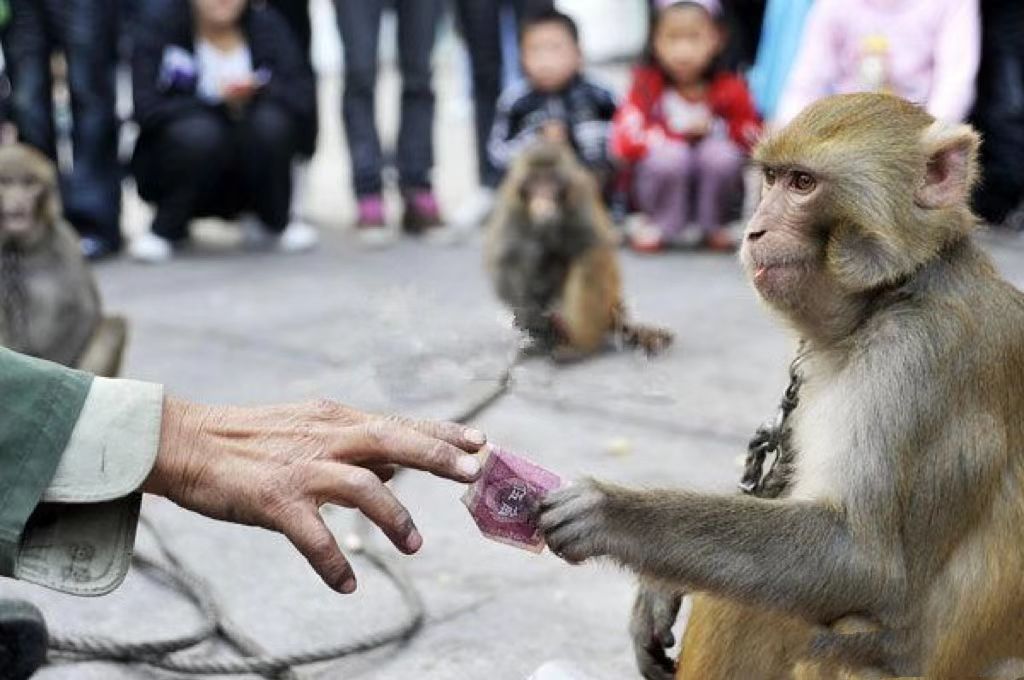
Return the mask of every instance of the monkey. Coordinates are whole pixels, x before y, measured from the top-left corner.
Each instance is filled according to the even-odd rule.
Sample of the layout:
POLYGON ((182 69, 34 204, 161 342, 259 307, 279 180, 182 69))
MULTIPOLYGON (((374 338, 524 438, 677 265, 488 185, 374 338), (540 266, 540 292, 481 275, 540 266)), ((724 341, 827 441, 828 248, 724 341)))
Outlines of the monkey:
POLYGON ((122 317, 103 315, 97 285, 81 253, 75 233, 62 218, 55 169, 47 158, 29 146, 12 143, 0 146, 0 343, 16 351, 59 363, 105 377, 114 377, 119 373, 127 335, 127 323, 122 317))
POLYGON ((631 490, 588 478, 551 494, 541 502, 538 521, 550 548, 572 564, 603 556, 640 575, 642 585, 634 609, 634 643, 646 677, 671 677, 671 664, 664 657, 680 593, 695 592, 678 662, 679 679, 817 680, 916 676, 945 680, 986 676, 1024 654, 1024 295, 1001 277, 971 236, 978 222, 967 203, 977 176, 978 136, 969 126, 938 121, 918 106, 888 94, 850 94, 824 98, 805 109, 789 126, 767 135, 756 147, 753 160, 762 173, 761 198, 744 231, 740 260, 757 296, 802 342, 798 397, 787 423, 792 451, 790 477, 776 498, 669 490, 631 490))
POLYGON ((670 346, 674 335, 668 330, 634 324, 628 320, 622 297, 621 275, 615 251, 616 243, 612 223, 599 195, 596 182, 566 145, 543 141, 525 150, 515 161, 501 187, 498 204, 489 224, 485 249, 487 265, 499 298, 511 308, 516 326, 529 337, 535 351, 562 360, 581 358, 601 350, 609 339, 654 355, 670 346))

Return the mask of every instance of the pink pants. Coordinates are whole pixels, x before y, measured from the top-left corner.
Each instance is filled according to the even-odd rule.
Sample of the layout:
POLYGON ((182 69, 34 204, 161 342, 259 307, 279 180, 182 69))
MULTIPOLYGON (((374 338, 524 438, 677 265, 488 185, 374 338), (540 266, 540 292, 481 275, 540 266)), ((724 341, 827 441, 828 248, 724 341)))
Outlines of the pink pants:
POLYGON ((677 235, 690 223, 695 222, 705 234, 723 227, 725 212, 731 192, 740 190, 744 157, 738 146, 729 139, 714 137, 692 144, 672 141, 651 149, 646 157, 636 165, 634 179, 634 197, 637 205, 663 232, 666 237, 677 235))

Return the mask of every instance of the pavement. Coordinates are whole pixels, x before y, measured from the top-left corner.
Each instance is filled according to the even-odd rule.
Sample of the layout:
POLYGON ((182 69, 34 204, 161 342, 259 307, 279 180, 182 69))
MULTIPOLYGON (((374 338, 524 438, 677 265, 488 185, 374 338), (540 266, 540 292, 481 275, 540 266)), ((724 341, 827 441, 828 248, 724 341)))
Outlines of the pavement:
MULTIPOLYGON (((203 402, 257 404, 328 397, 368 410, 440 417, 455 413, 492 386, 516 348, 517 337, 483 274, 480 237, 443 247, 409 239, 383 251, 362 249, 345 226, 351 215, 351 199, 344 190, 343 148, 334 129, 312 166, 312 214, 325 239, 320 250, 302 257, 234 252, 228 227, 212 225, 202 247, 166 266, 150 268, 120 260, 97 268, 107 309, 130 317, 132 337, 124 375, 163 383, 172 394, 203 402)), ((646 258, 622 253, 627 299, 636 319, 671 326, 679 340, 669 353, 651 361, 631 352, 611 353, 568 367, 533 359, 514 372, 511 392, 477 421, 493 440, 567 477, 590 475, 624 484, 726 491, 734 488, 747 436, 772 413, 784 386, 793 341, 756 301, 734 257, 687 252, 646 258)), ((629 575, 602 563, 570 567, 547 553, 536 556, 482 538, 459 500, 463 487, 420 474, 401 475, 393 485, 415 516, 426 541, 418 556, 395 558, 420 590, 428 612, 427 626, 412 640, 345 660, 301 669, 298 677, 312 679, 524 680, 545 661, 559 658, 596 680, 636 677, 626 628, 634 584, 629 575)), ((160 499, 148 498, 143 511, 189 567, 207 579, 225 608, 247 633, 271 652, 286 653, 349 640, 393 624, 404 613, 394 587, 359 557, 360 591, 345 598, 327 589, 284 539, 265 531, 208 521, 160 499)), ((174 591, 134 570, 118 592, 102 599, 78 599, 11 582, 0 583, 0 596, 23 596, 40 605, 53 629, 142 640, 190 632, 200 621, 192 605, 174 591)), ((438 188, 449 208, 469 190, 472 172, 466 170, 468 124, 441 114, 438 188)), ((140 667, 92 663, 47 668, 40 680, 118 680, 181 677, 140 667)), ((1024 286, 1024 242, 989 236, 985 241, 1008 278, 1024 286)), ((341 537, 351 528, 352 515, 339 510, 329 520, 341 537)), ((152 556, 153 540, 142 530, 137 551, 152 556)))

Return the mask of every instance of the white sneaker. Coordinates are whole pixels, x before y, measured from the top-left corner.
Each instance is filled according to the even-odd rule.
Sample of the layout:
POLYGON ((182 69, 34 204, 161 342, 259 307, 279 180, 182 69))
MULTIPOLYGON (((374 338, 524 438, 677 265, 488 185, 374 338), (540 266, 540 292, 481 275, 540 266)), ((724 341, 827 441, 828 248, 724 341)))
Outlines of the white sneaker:
POLYGON ((173 245, 167 240, 148 231, 133 240, 129 247, 129 252, 132 258, 140 262, 151 264, 165 263, 173 257, 173 245))
POLYGON ((309 251, 317 246, 319 242, 319 235, 315 228, 302 221, 291 221, 278 238, 277 247, 281 252, 290 253, 297 253, 309 251))
POLYGON ((449 223, 453 228, 460 231, 474 228, 482 224, 490 215, 494 207, 496 199, 495 190, 485 187, 479 187, 470 197, 463 202, 450 218, 449 223))
POLYGON ((275 245, 276 237, 271 232, 263 223, 263 222, 253 215, 244 215, 238 219, 238 224, 241 232, 242 240, 242 246, 245 250, 252 251, 262 251, 271 249, 275 245))

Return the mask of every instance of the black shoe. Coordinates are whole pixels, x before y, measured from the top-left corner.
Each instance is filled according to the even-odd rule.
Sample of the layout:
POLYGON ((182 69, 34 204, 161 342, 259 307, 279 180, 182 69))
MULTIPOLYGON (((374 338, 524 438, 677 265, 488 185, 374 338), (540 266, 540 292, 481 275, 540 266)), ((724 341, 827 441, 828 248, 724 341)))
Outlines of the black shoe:
POLYGON ((45 622, 41 613, 37 608, 28 602, 16 600, 0 600, 0 680, 27 680, 45 663, 47 654, 48 636, 45 622))

